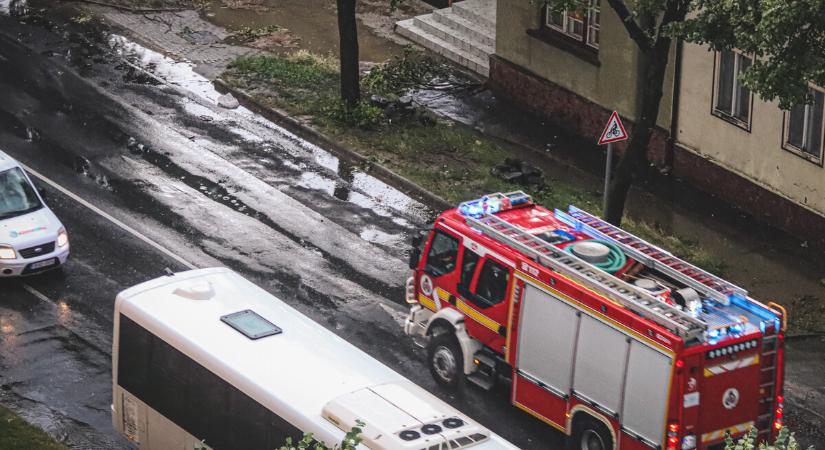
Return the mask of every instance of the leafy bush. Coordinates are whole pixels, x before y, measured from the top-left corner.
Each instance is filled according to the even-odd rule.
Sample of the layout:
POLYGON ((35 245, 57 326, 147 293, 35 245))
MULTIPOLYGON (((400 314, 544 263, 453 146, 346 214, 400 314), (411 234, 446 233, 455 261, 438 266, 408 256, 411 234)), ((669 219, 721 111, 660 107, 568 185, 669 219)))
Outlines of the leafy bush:
POLYGON ((348 106, 344 101, 338 101, 326 107, 324 111, 325 115, 331 119, 341 123, 363 129, 371 129, 381 124, 383 120, 383 110, 378 107, 362 101, 355 106, 348 106))
MULTIPOLYGON (((764 443, 757 444, 758 431, 753 427, 748 434, 736 441, 728 435, 726 441, 725 450, 752 450, 756 449, 763 450, 801 450, 799 445, 790 431, 787 427, 783 427, 780 431, 776 439, 773 444, 764 443)), ((814 450, 813 445, 807 450, 814 450)))
POLYGON ((357 426, 353 427, 345 436, 341 444, 331 449, 314 440, 311 433, 307 433, 299 442, 293 443, 291 438, 287 438, 286 444, 275 450, 355 450, 358 445, 362 440, 360 436, 362 429, 365 424, 361 421, 357 421, 357 426))
POLYGON ((408 46, 404 48, 403 55, 394 57, 391 61, 373 68, 361 80, 362 87, 367 92, 392 98, 397 98, 410 89, 425 87, 430 87, 440 80, 445 81, 449 78, 452 72, 450 66, 437 60, 425 53, 408 46))

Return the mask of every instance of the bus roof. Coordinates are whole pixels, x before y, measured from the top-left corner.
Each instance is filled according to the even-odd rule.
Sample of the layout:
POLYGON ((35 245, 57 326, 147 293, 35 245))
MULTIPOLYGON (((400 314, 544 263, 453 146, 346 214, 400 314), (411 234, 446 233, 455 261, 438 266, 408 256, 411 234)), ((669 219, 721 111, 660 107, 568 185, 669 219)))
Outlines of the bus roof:
MULTIPOLYGON (((236 273, 224 267, 183 272, 149 281, 121 292, 116 300, 115 321, 123 314, 302 430, 309 431, 329 445, 340 442, 344 432, 324 418, 324 414, 338 407, 346 409, 339 414, 353 413, 353 404, 346 400, 358 391, 381 391, 380 385, 399 385, 422 401, 427 401, 443 413, 461 415, 458 411, 437 399, 402 376, 236 273), (252 339, 222 321, 221 317, 244 310, 251 310, 281 329, 283 333, 252 339)), ((472 447, 477 448, 515 448, 499 437, 487 432, 491 439, 472 447)), ((373 420, 366 409, 364 415, 358 418, 368 423, 364 435, 369 434, 370 422, 381 423, 381 414, 378 410, 373 420)))

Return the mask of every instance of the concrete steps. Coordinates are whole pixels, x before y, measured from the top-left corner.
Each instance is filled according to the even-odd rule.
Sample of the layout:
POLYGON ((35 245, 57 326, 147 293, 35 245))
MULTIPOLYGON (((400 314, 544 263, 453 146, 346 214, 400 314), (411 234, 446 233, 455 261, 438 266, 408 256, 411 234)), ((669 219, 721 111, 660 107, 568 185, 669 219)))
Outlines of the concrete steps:
POLYGON ((495 52, 495 16, 496 0, 467 0, 457 3, 450 8, 433 11, 433 13, 398 22, 395 27, 397 33, 440 55, 485 77, 489 75, 489 56, 495 52))

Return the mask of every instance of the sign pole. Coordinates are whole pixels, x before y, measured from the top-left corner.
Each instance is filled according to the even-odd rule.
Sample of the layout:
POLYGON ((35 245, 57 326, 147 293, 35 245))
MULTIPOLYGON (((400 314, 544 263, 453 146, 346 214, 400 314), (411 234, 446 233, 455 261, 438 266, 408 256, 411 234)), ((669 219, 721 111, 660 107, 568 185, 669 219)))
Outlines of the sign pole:
POLYGON ((605 169, 604 191, 603 194, 603 203, 602 214, 606 214, 608 202, 608 193, 611 176, 611 170, 613 154, 613 142, 607 144, 607 151, 605 169))
POLYGON ((611 170, 613 155, 613 143, 626 140, 628 139, 628 135, 624 126, 617 112, 613 111, 603 132, 598 142, 598 145, 607 145, 607 151, 605 167, 605 175, 604 186, 602 216, 606 214, 608 203, 608 193, 611 177, 611 170))

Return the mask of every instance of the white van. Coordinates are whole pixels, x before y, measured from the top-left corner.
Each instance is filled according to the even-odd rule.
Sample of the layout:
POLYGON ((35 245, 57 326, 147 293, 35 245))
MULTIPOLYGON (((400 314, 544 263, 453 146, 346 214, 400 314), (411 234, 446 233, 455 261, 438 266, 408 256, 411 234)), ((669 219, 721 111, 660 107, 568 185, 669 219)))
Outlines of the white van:
POLYGON ((229 269, 215 268, 178 273, 143 283, 118 294, 115 305, 112 360, 113 376, 113 426, 140 450, 178 450, 200 448, 223 450, 272 450, 280 447, 288 436, 298 441, 305 432, 330 448, 342 442, 346 432, 361 421, 365 424, 359 449, 386 450, 492 450, 516 448, 486 428, 229 269))
POLYGON ((0 277, 8 277, 34 274, 58 267, 65 263, 69 255, 69 245, 68 236, 63 225, 46 205, 43 199, 22 167, 13 159, 0 150, 0 277))

